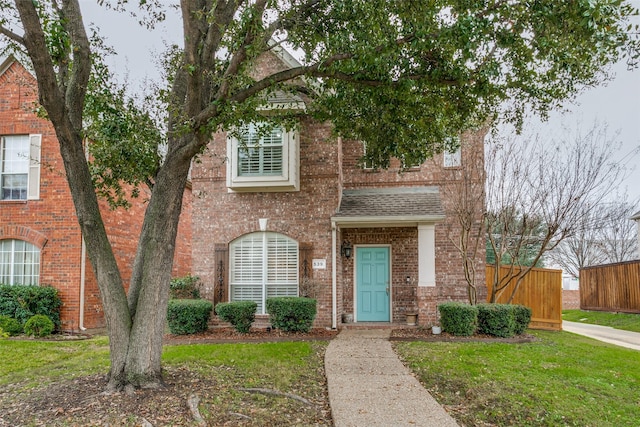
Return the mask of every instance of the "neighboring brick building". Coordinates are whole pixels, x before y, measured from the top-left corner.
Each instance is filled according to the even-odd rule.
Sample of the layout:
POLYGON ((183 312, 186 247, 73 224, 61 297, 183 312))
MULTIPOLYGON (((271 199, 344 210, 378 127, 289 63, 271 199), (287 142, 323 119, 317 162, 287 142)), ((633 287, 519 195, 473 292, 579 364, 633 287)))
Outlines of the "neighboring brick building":
MULTIPOLYGON (((35 78, 18 62, 12 57, 0 63, 0 283, 52 285, 59 290, 63 303, 61 317, 63 330, 77 331, 83 328, 98 328, 104 326, 104 317, 97 284, 83 246, 81 234, 65 175, 63 164, 54 130, 50 122, 36 116, 37 88, 35 78)), ((145 193, 135 200, 131 209, 110 210, 105 202, 101 202, 104 222, 125 284, 129 281, 145 207, 145 193)), ((186 275, 191 269, 191 191, 187 188, 179 230, 174 270, 175 275, 186 275)))
MULTIPOLYGON (((465 168, 470 157, 482 159, 484 132, 462 135, 462 152, 439 155, 419 166, 400 172, 400 161, 394 160, 388 170, 363 169, 357 165, 364 148, 361 142, 331 138, 331 125, 302 118, 296 131, 274 129, 267 137, 256 136, 254 124, 244 128, 245 147, 234 138, 222 133, 214 135, 207 151, 193 167, 193 270, 204 282, 203 296, 215 301, 252 300, 258 302, 258 314, 264 314, 264 302, 268 296, 308 294, 318 299, 317 327, 339 327, 343 321, 368 322, 404 322, 406 313, 418 313, 421 326, 437 322, 436 304, 448 300, 467 301, 467 290, 461 258, 450 237, 457 239, 456 222, 444 214, 451 203, 441 190, 465 168)), ((296 60, 283 51, 263 56, 256 67, 256 75, 296 66, 296 60)), ((272 100, 281 109, 302 110, 305 106, 300 98, 275 94, 272 100)), ((479 302, 486 298, 484 274, 484 248, 475 257, 480 285, 479 302)))

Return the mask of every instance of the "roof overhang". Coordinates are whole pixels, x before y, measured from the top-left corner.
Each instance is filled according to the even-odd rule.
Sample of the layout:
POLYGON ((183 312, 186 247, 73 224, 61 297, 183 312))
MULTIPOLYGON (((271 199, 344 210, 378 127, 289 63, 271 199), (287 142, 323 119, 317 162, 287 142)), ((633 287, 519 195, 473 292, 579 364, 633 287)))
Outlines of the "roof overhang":
POLYGON ((422 224, 431 224, 445 220, 445 215, 441 202, 438 187, 423 186, 421 187, 396 187, 369 189, 356 189, 343 191, 339 209, 331 218, 332 223, 341 228, 372 228, 395 227, 416 227, 422 224))
POLYGON ((331 221, 341 228, 372 228, 395 227, 416 227, 422 224, 434 223, 442 221, 446 218, 443 216, 435 216, 429 215, 427 216, 383 216, 377 217, 373 216, 351 217, 332 217, 331 221))

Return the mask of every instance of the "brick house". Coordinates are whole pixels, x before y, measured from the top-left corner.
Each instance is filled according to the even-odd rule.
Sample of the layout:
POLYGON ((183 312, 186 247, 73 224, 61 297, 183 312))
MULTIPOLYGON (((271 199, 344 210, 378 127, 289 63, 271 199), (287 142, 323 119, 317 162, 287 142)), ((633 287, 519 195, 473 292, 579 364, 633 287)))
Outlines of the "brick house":
MULTIPOLYGON (((374 170, 357 166, 365 148, 361 142, 331 138, 331 123, 319 123, 303 115, 296 130, 273 129, 268 135, 256 134, 257 123, 241 128, 244 145, 230 134, 215 133, 206 151, 192 169, 193 201, 193 271, 206 285, 201 294, 217 303, 221 301, 252 300, 258 303, 258 318, 265 315, 264 302, 268 296, 309 295, 319 300, 315 327, 340 327, 345 322, 405 323, 406 314, 417 313, 419 325, 429 325, 437 321, 436 304, 449 300, 467 301, 467 289, 460 255, 453 243, 458 229, 455 220, 446 215, 449 201, 443 188, 450 185, 471 158, 482 158, 485 130, 461 135, 461 151, 441 155, 403 171, 399 160, 394 160, 388 170, 374 170)), ((279 50, 260 57, 255 70, 258 75, 300 65, 285 50, 279 50)), ((269 100, 279 108, 304 110, 304 99, 277 93, 269 100)), ((487 297, 484 282, 484 252, 483 248, 475 258, 480 286, 479 301, 487 297)))
MULTIPOLYGON (((69 331, 98 328, 105 326, 98 287, 86 253, 65 175, 63 164, 54 130, 50 122, 37 116, 34 112, 38 97, 35 78, 12 56, 0 64, 0 283, 52 285, 59 290, 63 304, 61 313, 62 329, 69 331)), ((105 202, 101 202, 104 222, 125 284, 129 280, 145 208, 143 192, 130 209, 111 210, 105 202)), ((179 231, 174 268, 174 275, 185 275, 191 270, 191 191, 187 188, 179 231)))

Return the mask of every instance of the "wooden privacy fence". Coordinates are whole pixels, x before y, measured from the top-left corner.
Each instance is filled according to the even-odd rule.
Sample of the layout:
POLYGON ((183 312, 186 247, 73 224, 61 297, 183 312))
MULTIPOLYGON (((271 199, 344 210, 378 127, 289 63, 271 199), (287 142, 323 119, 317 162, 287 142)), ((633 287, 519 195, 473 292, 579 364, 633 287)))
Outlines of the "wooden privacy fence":
MULTIPOLYGON (((562 270, 558 270, 534 268, 524 277, 511 303, 527 306, 532 309, 532 318, 529 327, 535 329, 554 330, 558 331, 562 330, 562 270)), ((515 284, 515 278, 501 294, 497 301, 499 303, 506 303, 513 291, 515 284)), ((486 270, 486 284, 490 296, 493 283, 494 267, 487 265, 486 270)), ((500 268, 500 277, 506 277, 511 267, 504 266, 500 268)))
POLYGON ((592 310, 633 313, 640 313, 640 260, 583 268, 580 271, 580 308, 584 310, 592 310))

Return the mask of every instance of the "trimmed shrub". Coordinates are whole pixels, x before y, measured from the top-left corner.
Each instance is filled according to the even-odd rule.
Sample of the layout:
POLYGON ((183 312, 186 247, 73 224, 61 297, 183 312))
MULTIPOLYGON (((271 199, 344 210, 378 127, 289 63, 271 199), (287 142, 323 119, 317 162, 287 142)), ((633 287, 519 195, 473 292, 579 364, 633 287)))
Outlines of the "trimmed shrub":
POLYGON ((0 339, 7 338, 11 335, 7 332, 5 332, 0 326, 0 339))
POLYGON ((532 308, 522 305, 513 305, 512 307, 514 315, 515 326, 514 331, 516 335, 520 335, 524 333, 528 327, 531 320, 532 312, 532 308))
POLYGON ((175 278, 172 279, 170 285, 170 298, 175 299, 200 299, 199 287, 200 281, 199 277, 197 276, 186 275, 186 276, 175 278))
POLYGON ((248 333, 252 324, 255 319, 255 315, 257 308, 257 304, 252 301, 235 301, 237 302, 220 303, 216 305, 215 311, 218 316, 224 321, 231 323, 234 328, 239 332, 244 333, 248 333))
POLYGON ((10 336, 18 335, 22 332, 23 328, 19 321, 15 319, 5 315, 0 315, 0 329, 1 329, 10 336))
POLYGON ((468 336, 473 335, 476 329, 478 320, 478 307, 458 302, 449 302, 438 305, 438 309, 440 314, 440 321, 443 331, 458 336, 468 336))
POLYGON ((30 318, 37 314, 45 315, 53 321, 56 329, 60 329, 60 308, 62 303, 58 293, 58 290, 50 286, 20 285, 0 285, 0 314, 14 318, 23 324, 30 318))
POLYGON ((208 323, 211 312, 213 308, 213 304, 210 301, 201 299, 174 299, 169 301, 168 305, 167 320, 171 334, 180 335, 193 334, 206 331, 208 327, 208 323))
POLYGON ((515 335, 515 322, 513 305, 503 304, 478 304, 478 333, 483 334, 506 338, 515 335))
POLYGON ((39 337, 43 337, 51 335, 55 327, 53 321, 48 317, 44 315, 38 314, 28 319, 24 326, 24 331, 26 335, 30 336, 39 337))
POLYGON ((317 301, 313 299, 301 297, 275 297, 266 299, 266 309, 270 316, 271 325, 275 328, 290 332, 308 332, 311 328, 316 315, 316 309, 317 301))

